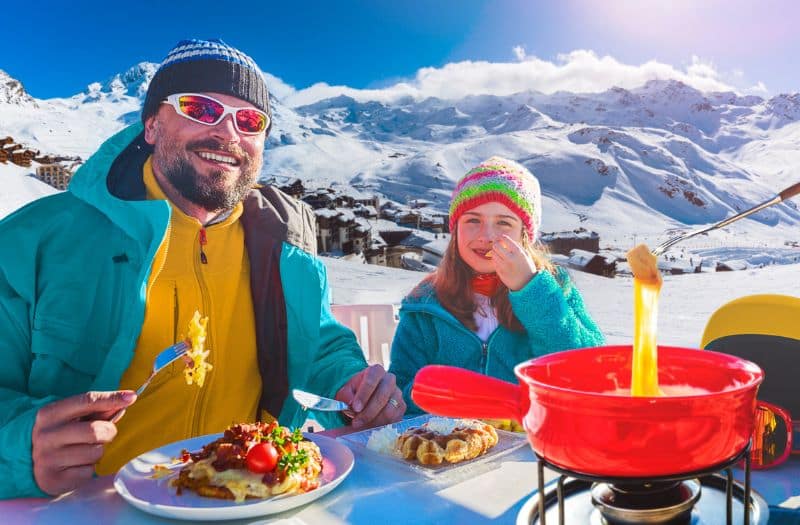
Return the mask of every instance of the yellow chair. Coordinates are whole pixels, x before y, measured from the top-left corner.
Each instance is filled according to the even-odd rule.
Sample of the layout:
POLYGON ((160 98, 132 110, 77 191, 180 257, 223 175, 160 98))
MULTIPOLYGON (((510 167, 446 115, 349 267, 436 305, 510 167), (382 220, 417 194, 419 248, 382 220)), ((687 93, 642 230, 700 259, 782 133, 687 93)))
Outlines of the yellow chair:
POLYGON ((759 399, 772 403, 787 409, 794 419, 800 417, 800 297, 772 294, 743 296, 725 304, 714 312, 707 323, 702 338, 701 347, 707 349, 735 355, 758 364, 765 371, 765 378, 759 390, 759 399))

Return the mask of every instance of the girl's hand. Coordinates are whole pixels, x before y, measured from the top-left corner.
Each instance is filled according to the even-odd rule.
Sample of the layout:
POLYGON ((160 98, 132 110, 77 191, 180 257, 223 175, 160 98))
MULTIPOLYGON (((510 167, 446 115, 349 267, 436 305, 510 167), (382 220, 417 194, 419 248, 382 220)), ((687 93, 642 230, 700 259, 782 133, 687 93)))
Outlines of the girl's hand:
POLYGON ((534 262, 528 253, 515 241, 505 234, 493 243, 492 249, 493 255, 492 260, 494 264, 496 273, 502 282, 512 291, 517 291, 523 288, 535 274, 538 270, 534 262))

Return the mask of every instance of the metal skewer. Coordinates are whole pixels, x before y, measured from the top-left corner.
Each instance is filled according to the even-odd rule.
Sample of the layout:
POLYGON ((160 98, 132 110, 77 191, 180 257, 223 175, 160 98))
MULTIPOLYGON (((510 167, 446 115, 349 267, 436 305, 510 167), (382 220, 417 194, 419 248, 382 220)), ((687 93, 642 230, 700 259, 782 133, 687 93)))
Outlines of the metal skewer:
POLYGON ((710 226, 681 234, 671 238, 654 248, 651 252, 653 255, 658 256, 677 243, 700 234, 724 227, 738 220, 748 216, 761 210, 789 199, 800 193, 800 182, 798 182, 780 192, 772 198, 757 205, 710 226))

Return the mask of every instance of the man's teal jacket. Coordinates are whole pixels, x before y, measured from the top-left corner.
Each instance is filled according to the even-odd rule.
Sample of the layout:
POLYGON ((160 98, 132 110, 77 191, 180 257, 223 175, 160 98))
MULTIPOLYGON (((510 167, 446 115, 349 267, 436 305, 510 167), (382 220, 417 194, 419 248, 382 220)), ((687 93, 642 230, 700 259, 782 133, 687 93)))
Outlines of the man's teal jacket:
MULTIPOLYGON (((31 453, 31 434, 38 409, 49 402, 91 390, 115 390, 131 360, 144 317, 146 287, 151 265, 171 218, 167 201, 146 200, 141 167, 150 152, 137 123, 113 136, 77 171, 67 191, 36 200, 0 221, 0 454, 0 498, 44 496, 34 481, 31 453)), ((292 388, 302 388, 331 397, 366 363, 353 333, 333 319, 328 302, 329 294, 325 268, 315 256, 314 218, 308 207, 270 187, 253 189, 244 200, 243 224, 250 265, 260 370, 263 380, 261 407, 278 416, 281 424, 299 427, 307 415, 288 394, 292 388)), ((342 420, 337 415, 319 420, 326 427, 342 425, 342 420)))

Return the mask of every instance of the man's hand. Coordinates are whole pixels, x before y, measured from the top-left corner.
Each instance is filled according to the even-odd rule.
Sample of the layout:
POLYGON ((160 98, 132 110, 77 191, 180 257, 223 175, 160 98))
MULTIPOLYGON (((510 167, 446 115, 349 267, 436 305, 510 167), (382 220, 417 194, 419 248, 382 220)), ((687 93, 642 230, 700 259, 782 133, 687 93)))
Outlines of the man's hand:
POLYGON ((395 374, 387 373, 381 365, 375 364, 354 375, 336 394, 335 399, 348 403, 356 413, 352 423, 353 428, 367 428, 398 421, 402 418, 407 408, 400 390, 396 386, 395 374))
POLYGON ((522 246, 507 235, 502 235, 498 240, 493 243, 492 250, 494 254, 493 260, 497 275, 510 291, 519 291, 526 285, 537 272, 536 264, 522 246))
POLYGON ((87 392, 45 405, 38 411, 32 433, 32 453, 34 477, 40 489, 48 494, 57 495, 70 491, 92 478, 95 464, 102 456, 105 444, 113 440, 117 432, 116 425, 107 420, 116 412, 127 407, 135 401, 136 395, 131 391, 114 391, 110 392, 87 392))

